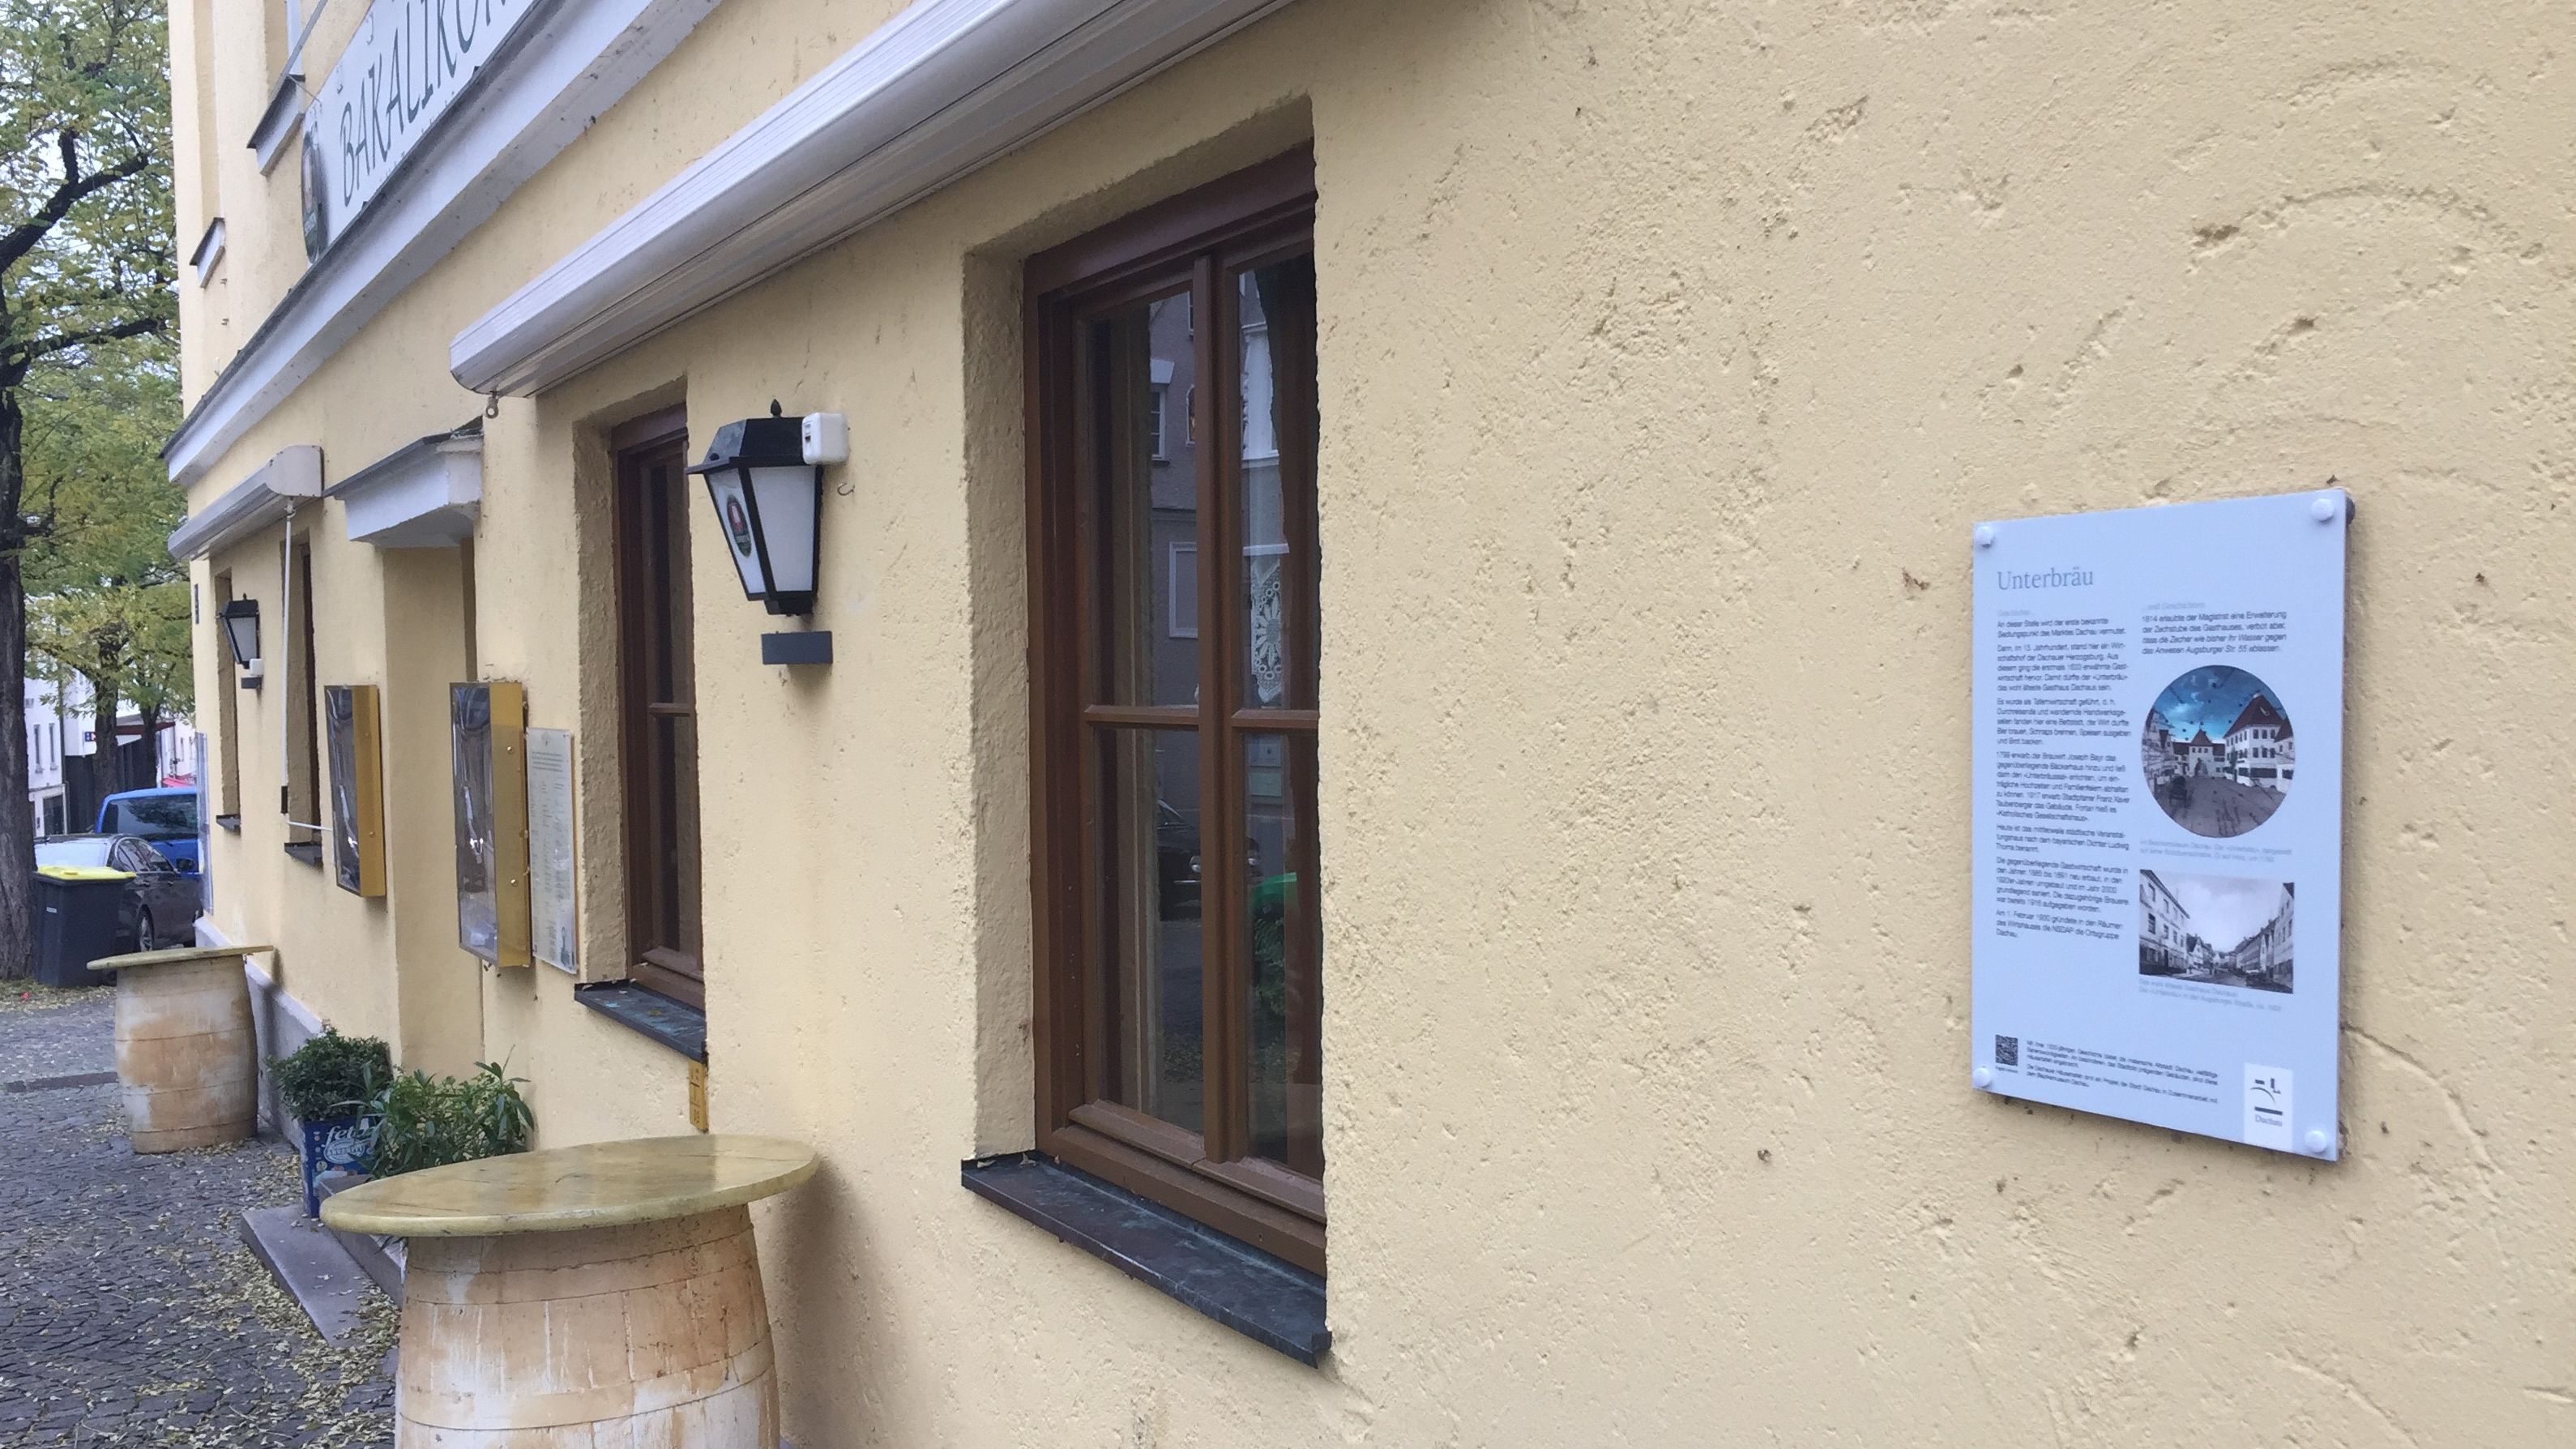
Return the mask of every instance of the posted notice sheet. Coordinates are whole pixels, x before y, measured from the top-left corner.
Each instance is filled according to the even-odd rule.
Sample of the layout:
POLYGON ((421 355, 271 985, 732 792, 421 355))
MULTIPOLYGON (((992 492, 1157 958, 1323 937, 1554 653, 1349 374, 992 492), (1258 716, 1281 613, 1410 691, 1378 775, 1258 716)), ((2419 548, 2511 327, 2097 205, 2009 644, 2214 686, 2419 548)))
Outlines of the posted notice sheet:
POLYGON ((2329 1160, 2339 1156, 2337 1065, 2346 494, 2328 491, 1982 524, 1974 536, 1973 1081, 1978 1089, 2329 1160))
POLYGON ((572 734, 567 730, 532 728, 526 731, 527 785, 532 954, 539 960, 575 974, 579 973, 576 901, 575 820, 572 734))

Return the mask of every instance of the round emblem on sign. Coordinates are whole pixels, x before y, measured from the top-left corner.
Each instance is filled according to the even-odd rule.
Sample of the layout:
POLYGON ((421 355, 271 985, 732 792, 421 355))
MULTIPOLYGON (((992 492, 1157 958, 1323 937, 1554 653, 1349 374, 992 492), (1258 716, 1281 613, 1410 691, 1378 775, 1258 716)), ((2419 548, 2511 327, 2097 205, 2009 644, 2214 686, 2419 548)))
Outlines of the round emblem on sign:
POLYGON ((743 502, 739 495, 726 498, 725 521, 735 549, 740 554, 747 557, 753 553, 753 540, 749 522, 743 502))
POLYGON ((326 206, 327 178, 320 129, 308 114, 302 140, 300 173, 303 240, 309 261, 320 259, 329 242, 326 206))

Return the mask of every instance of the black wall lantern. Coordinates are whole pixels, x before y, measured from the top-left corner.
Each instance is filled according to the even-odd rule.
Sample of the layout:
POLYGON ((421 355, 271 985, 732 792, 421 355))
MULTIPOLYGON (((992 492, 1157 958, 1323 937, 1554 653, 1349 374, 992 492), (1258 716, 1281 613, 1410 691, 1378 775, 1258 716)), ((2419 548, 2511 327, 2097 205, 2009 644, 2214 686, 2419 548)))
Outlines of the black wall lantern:
POLYGON ((778 403, 772 402, 771 416, 728 423, 718 429, 704 459, 688 470, 705 478, 722 534, 749 599, 762 603, 773 615, 808 615, 815 605, 821 466, 807 458, 801 419, 781 417, 778 403))
POLYGON ((259 637, 259 607, 256 599, 242 598, 228 601, 220 611, 219 622, 231 652, 241 673, 240 684, 248 688, 259 688, 263 674, 259 637))

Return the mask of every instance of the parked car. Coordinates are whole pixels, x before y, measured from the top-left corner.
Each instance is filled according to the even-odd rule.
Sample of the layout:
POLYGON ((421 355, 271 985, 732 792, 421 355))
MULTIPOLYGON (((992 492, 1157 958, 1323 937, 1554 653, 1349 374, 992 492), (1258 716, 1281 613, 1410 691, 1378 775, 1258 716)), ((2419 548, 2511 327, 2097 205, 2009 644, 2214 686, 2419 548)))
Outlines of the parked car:
POLYGON ((191 874, 198 872, 200 824, 197 790, 192 786, 132 790, 109 795, 102 800, 94 831, 102 835, 130 835, 151 843, 178 870, 191 874))
POLYGON ((90 834, 46 838, 35 842, 36 866, 105 868, 129 873, 119 911, 117 937, 121 950, 144 950, 191 941, 199 897, 196 878, 180 870, 150 841, 132 834, 90 834))

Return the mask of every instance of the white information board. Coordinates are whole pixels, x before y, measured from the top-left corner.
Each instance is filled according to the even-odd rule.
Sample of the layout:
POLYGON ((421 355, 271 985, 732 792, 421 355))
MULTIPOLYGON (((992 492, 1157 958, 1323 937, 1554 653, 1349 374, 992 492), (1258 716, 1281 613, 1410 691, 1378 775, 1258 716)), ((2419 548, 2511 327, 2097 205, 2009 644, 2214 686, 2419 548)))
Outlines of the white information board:
POLYGON ((2334 491, 1980 524, 1974 535, 1973 1082, 1978 1089, 2329 1160, 2338 1157, 2338 1019, 2345 549, 2350 500, 2334 491))
POLYGON ((532 728, 526 731, 527 785, 532 954, 539 960, 569 972, 578 972, 577 919, 575 905, 575 863, 572 735, 568 730, 532 728))

